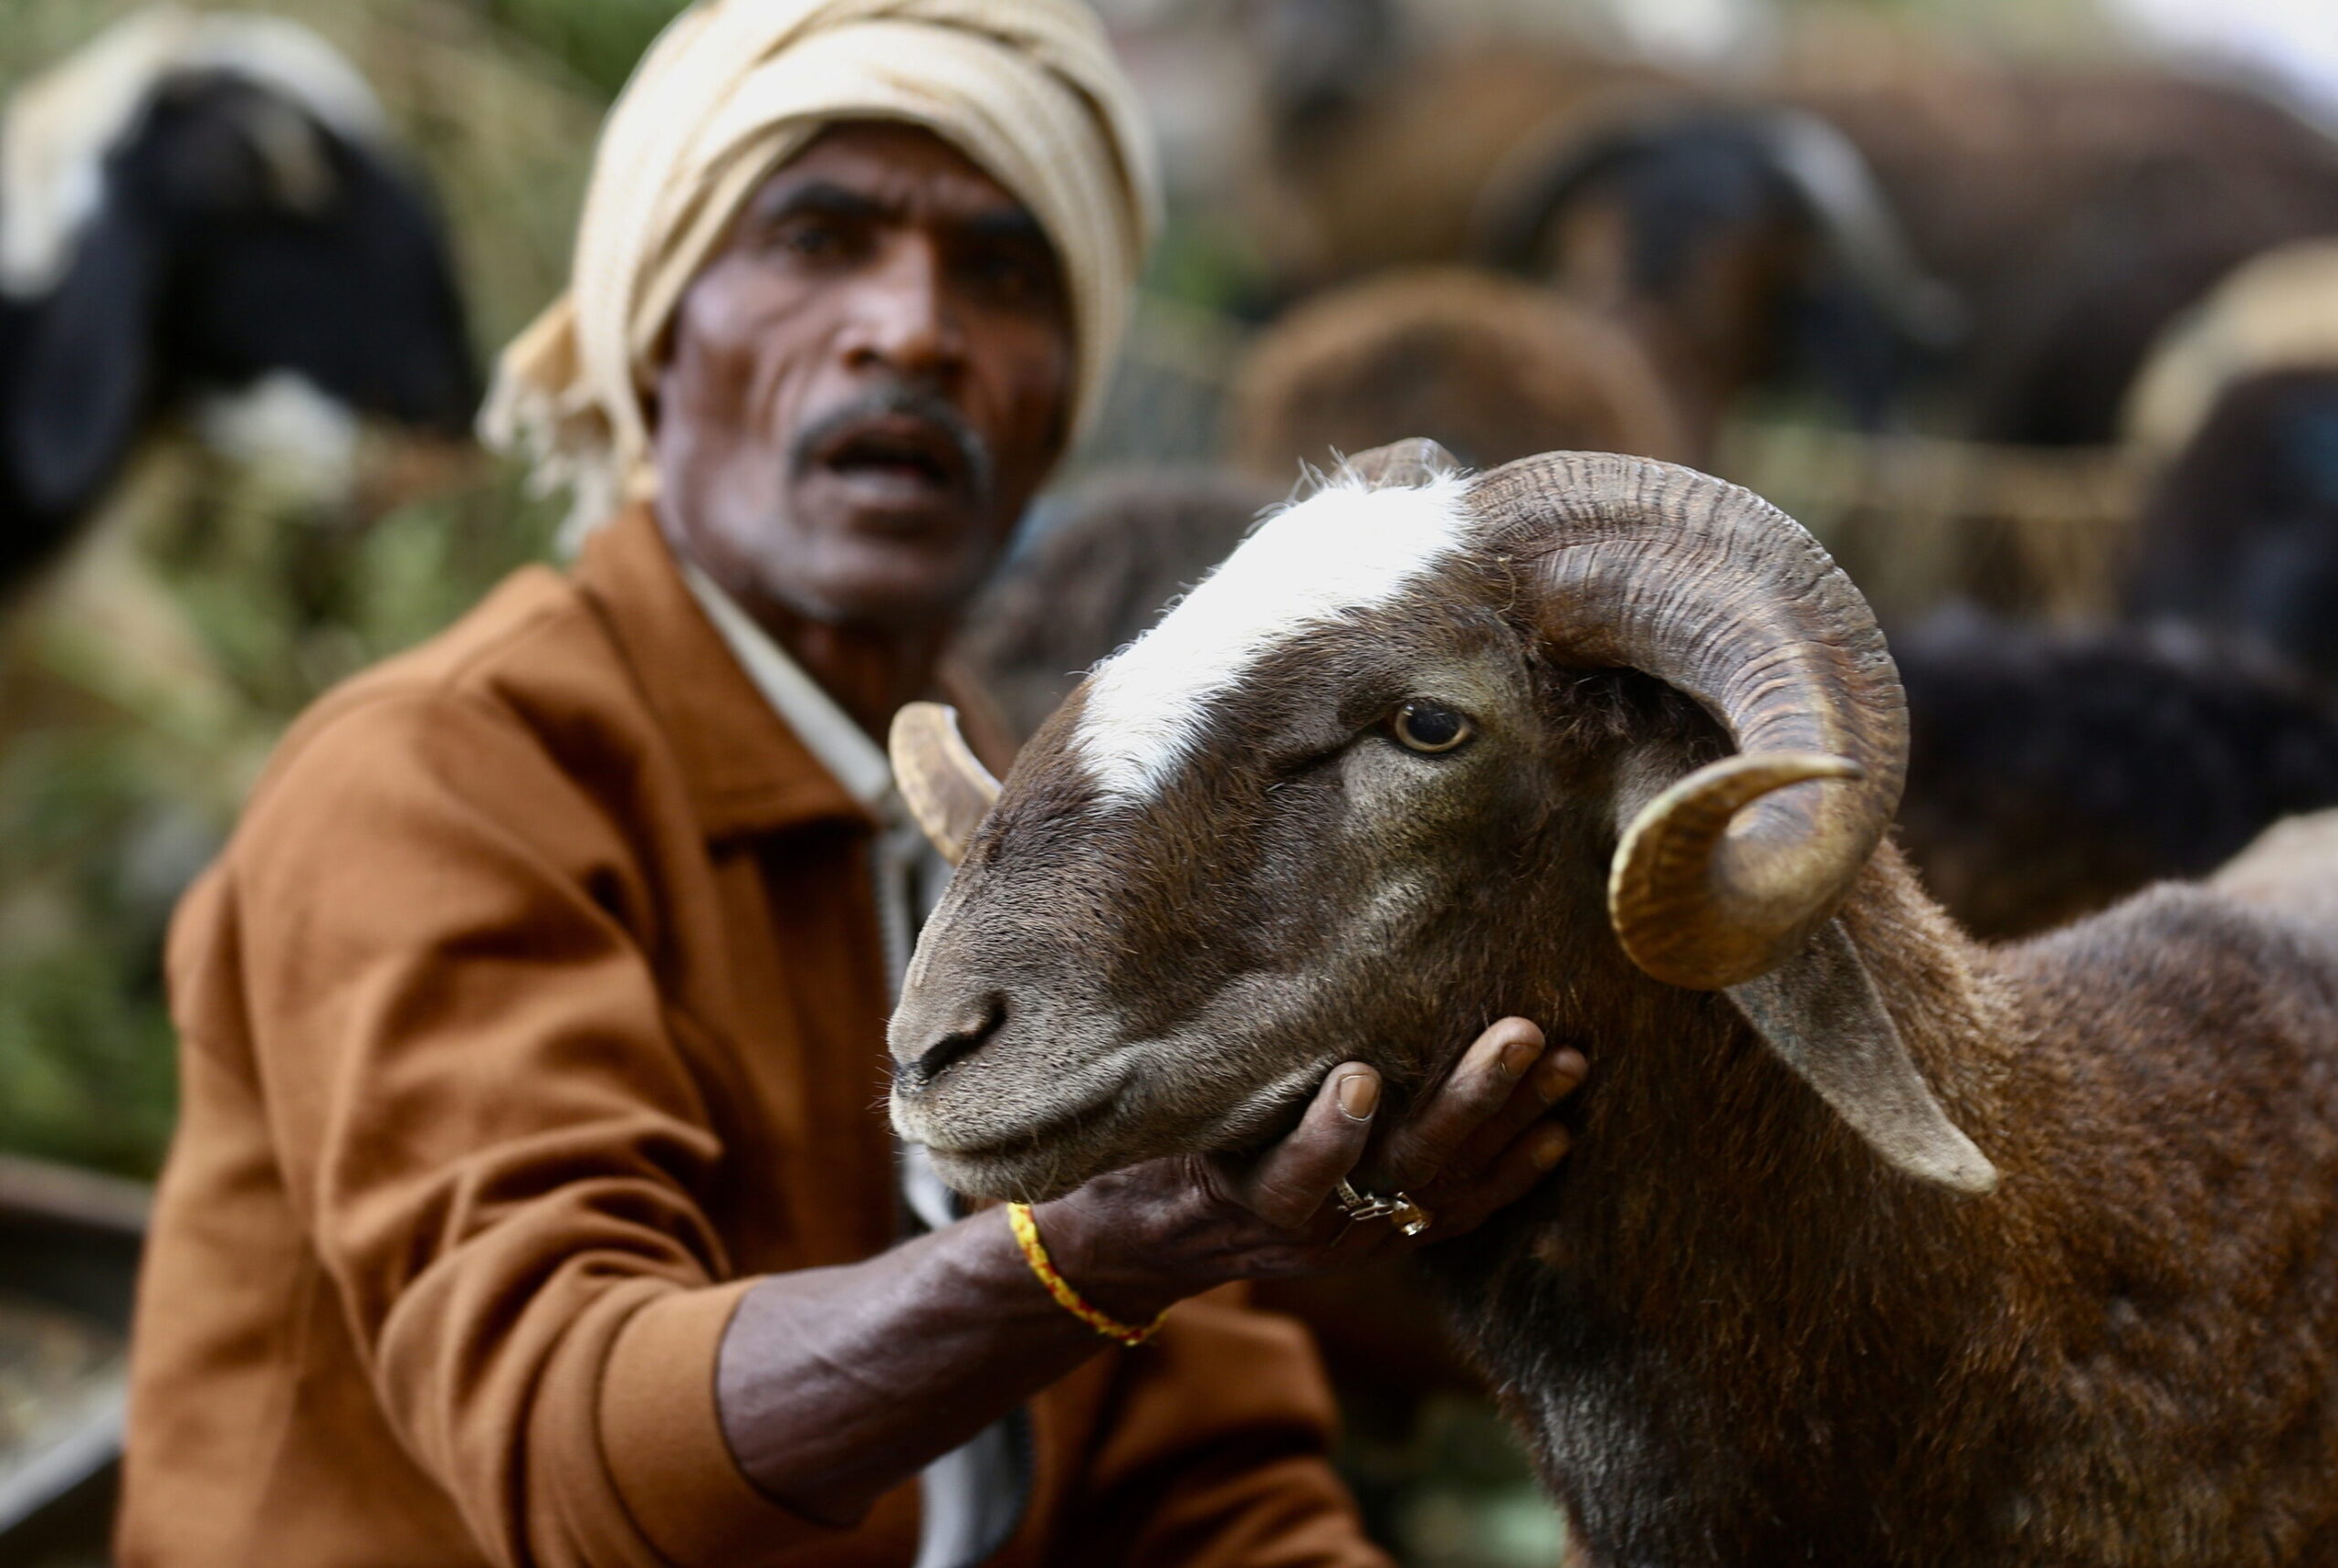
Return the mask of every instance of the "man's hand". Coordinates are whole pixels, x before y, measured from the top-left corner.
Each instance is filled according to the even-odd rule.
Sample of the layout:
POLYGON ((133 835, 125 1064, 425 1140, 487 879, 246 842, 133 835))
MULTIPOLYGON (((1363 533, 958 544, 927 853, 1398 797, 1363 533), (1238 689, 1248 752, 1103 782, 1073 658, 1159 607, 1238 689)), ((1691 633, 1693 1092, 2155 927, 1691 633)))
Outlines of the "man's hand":
MULTIPOLYGON (((1379 1127, 1380 1076, 1361 1062, 1333 1068, 1295 1131, 1248 1160, 1195 1156, 1156 1161, 1101 1178, 1036 1211, 1043 1240, 1068 1280, 1106 1313, 1143 1323, 1176 1300, 1227 1281, 1343 1269, 1406 1245, 1388 1218, 1350 1222, 1332 1199, 1343 1177, 1371 1193, 1408 1192, 1434 1216, 1424 1242, 1458 1235, 1524 1193, 1566 1152, 1566 1135, 1547 1112, 1582 1080, 1587 1066, 1574 1050, 1546 1051, 1537 1026, 1513 1017, 1485 1031, 1442 1085, 1399 1123, 1379 1127)), ((1100 1350, 1105 1342, 1038 1289, 999 1210, 986 1210, 859 1263, 764 1278, 742 1299, 722 1342, 716 1393, 726 1438, 742 1468, 763 1489, 816 1519, 849 1525, 880 1493, 1100 1350)))
POLYGON ((1255 1157, 1185 1156, 1153 1162, 1100 1178, 1035 1213, 1044 1241, 1069 1280, 1101 1308, 1133 1321, 1144 1321, 1176 1300, 1234 1279, 1289 1277, 1354 1267, 1392 1247, 1423 1245, 1461 1234, 1523 1194, 1566 1153, 1568 1135, 1547 1113, 1581 1082, 1588 1068, 1581 1054, 1566 1047, 1545 1055, 1542 1030, 1523 1018, 1507 1018, 1485 1030, 1442 1084, 1400 1123, 1377 1126, 1382 1085, 1376 1069, 1358 1062, 1333 1068, 1295 1131, 1255 1157), (1430 1228, 1416 1242, 1406 1242, 1390 1219, 1351 1221, 1334 1198, 1343 1178, 1364 1193, 1410 1194, 1431 1215, 1430 1228))

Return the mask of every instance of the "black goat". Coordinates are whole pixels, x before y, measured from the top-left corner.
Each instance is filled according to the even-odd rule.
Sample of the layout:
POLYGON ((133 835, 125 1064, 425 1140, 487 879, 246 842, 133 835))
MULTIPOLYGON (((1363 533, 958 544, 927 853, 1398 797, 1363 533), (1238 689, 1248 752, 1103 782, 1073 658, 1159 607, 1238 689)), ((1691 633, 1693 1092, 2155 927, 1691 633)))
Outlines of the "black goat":
POLYGON ((0 293, 0 590, 7 589, 57 551, 99 499, 151 423, 196 395, 241 392, 274 374, 290 374, 345 407, 454 437, 467 433, 480 387, 443 229, 420 183, 377 146, 362 144, 272 88, 221 69, 165 74, 145 98, 134 125, 103 159, 101 200, 73 240, 70 264, 55 286, 26 299, 0 293), (304 181, 286 180, 286 137, 295 138, 304 181))
POLYGON ((2129 611, 2139 618, 2174 618, 2258 644, 2328 680, 2338 681, 2338 368, 2276 369, 2241 378, 2223 388, 2201 427, 2161 476, 2145 503, 2143 543, 2129 595, 2129 611))
POLYGON ((1898 819, 1901 840, 1930 890, 1977 936, 2023 936, 2102 909, 2159 879, 2203 877, 2239 852, 2276 819, 2338 805, 2338 705, 2285 668, 2175 628, 2060 634, 1952 612, 1893 643, 1911 721, 1909 773, 1898 819))
POLYGON ((1961 306, 1915 264, 1889 206, 1854 147, 1822 120, 1786 110, 1678 105, 1587 133, 1562 136, 1542 155, 1522 156, 1507 184, 1488 200, 1480 248, 1491 263, 1541 277, 1627 321, 1649 345, 1691 422, 1710 429, 1739 392, 1785 373, 1810 376, 1867 428, 1884 423, 1900 384, 1926 353, 1947 346, 1962 326, 1961 306))

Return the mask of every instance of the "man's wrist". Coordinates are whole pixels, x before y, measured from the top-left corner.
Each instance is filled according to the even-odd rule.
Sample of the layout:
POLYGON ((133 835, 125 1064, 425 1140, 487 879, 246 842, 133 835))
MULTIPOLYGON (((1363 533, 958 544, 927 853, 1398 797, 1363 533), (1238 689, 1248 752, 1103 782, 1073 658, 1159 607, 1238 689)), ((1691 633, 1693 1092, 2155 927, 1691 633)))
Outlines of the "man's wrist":
MULTIPOLYGON (((1143 1253, 1149 1250, 1132 1227, 1102 1213, 1078 1193, 1031 1207, 1032 1217, 1049 1259, 1066 1284, 1090 1306, 1121 1323, 1139 1327, 1152 1323, 1172 1305, 1214 1282, 1182 1284, 1162 1278, 1143 1253)), ((1035 1284, 1047 1288, 1034 1270, 1035 1284)))

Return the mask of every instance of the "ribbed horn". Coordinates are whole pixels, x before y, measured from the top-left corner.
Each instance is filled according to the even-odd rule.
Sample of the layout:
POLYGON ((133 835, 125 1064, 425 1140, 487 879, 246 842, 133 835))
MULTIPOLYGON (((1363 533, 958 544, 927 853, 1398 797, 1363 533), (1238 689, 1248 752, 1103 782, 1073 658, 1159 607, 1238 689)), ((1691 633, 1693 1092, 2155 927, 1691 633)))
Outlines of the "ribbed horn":
POLYGON ((1570 664, 1638 669, 1692 697, 1723 726, 1740 753, 1691 773, 1641 808, 1622 836, 1609 879, 1610 919, 1630 958, 1651 976, 1680 986, 1717 990, 1762 975, 1795 955, 1838 908, 1878 845, 1896 808, 1905 769, 1907 717, 1897 674, 1866 603, 1821 547, 1798 525, 1752 493, 1674 464, 1601 454, 1551 454, 1503 466, 1475 482, 1471 504, 1498 531, 1549 652, 1570 664))
POLYGON ((963 739, 955 709, 940 703, 919 701, 905 705, 895 715, 889 735, 889 751, 897 785, 910 811, 938 852, 953 866, 961 862, 974 831, 999 796, 1000 785, 963 739))

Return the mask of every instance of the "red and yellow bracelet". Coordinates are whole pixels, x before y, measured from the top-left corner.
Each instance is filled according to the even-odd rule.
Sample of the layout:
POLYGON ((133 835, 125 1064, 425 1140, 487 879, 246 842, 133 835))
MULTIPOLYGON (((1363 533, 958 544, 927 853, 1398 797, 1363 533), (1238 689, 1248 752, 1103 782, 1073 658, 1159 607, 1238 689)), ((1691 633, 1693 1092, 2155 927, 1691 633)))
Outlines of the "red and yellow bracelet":
POLYGON ((1027 1263, 1051 1297, 1063 1309, 1103 1336, 1131 1348, 1143 1343, 1158 1331, 1166 1316, 1165 1312, 1143 1327, 1132 1326, 1108 1315, 1088 1302, 1067 1282, 1054 1265, 1040 1237, 1030 1205, 1021 1203, 1006 1205, 1010 1226, 1027 1263))

